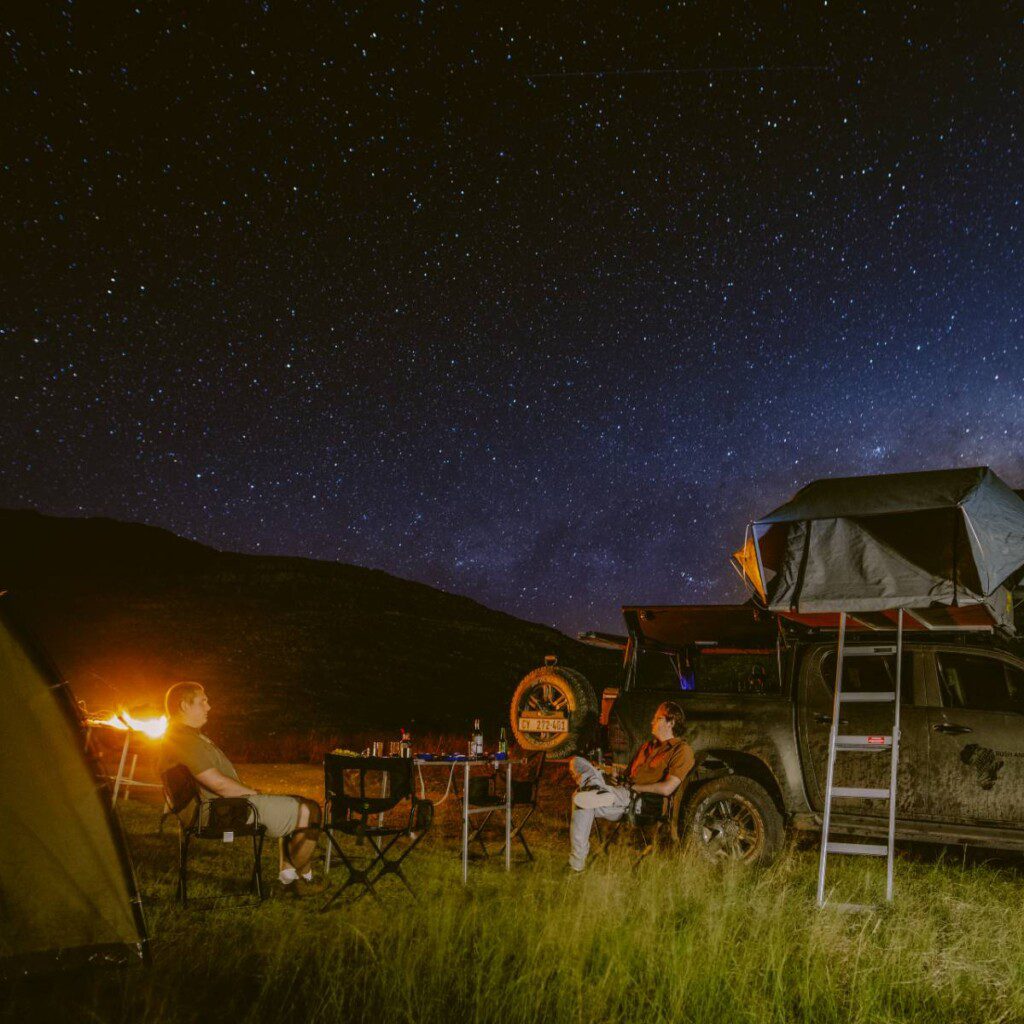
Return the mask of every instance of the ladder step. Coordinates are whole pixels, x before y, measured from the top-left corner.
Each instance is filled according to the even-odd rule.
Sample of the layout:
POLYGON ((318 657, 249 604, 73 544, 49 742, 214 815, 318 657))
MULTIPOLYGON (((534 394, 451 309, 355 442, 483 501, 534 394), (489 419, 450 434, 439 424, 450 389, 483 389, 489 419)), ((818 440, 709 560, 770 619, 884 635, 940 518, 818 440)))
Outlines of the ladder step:
POLYGON ((835 740, 837 751, 880 751, 891 750, 893 737, 884 735, 836 735, 835 740))
POLYGON ((861 646, 844 648, 843 654, 844 658, 862 656, 888 656, 895 655, 896 651, 896 645, 888 645, 861 646))
POLYGON ((866 799, 889 799, 890 793, 888 789, 878 788, 842 787, 838 786, 834 786, 832 790, 833 797, 863 798, 866 799))
POLYGON ((826 847, 826 852, 832 854, 844 854, 883 857, 888 856, 888 849, 887 845, 837 842, 827 842, 826 847))
POLYGON ((890 691, 888 692, 860 692, 840 693, 840 700, 844 702, 855 703, 883 703, 895 701, 895 692, 890 691))
POLYGON ((872 912, 878 909, 877 905, 869 904, 847 903, 826 903, 825 906, 838 912, 850 912, 854 913, 861 912, 872 912))

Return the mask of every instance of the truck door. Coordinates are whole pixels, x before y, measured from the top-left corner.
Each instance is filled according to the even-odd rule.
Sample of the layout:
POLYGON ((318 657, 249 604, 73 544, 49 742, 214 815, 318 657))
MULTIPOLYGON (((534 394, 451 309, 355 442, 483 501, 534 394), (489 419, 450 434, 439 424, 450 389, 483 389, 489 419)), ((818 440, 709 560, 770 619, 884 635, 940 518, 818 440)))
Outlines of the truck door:
POLYGON ((931 766, 936 797, 933 806, 935 820, 977 824, 1011 823, 1024 829, 1024 670, 1010 659, 978 652, 939 650, 935 652, 935 683, 938 697, 930 711, 931 766))
MULTIPOLYGON (((809 798, 814 809, 823 809, 829 735, 832 716, 836 651, 834 646, 811 649, 804 658, 800 673, 798 704, 798 728, 809 798)), ((905 820, 926 818, 928 796, 928 710, 923 704, 923 654, 904 648, 902 672, 901 734, 897 790, 897 816, 905 820)), ((834 785, 888 789, 890 772, 890 754, 879 752, 838 752, 836 758, 834 785)), ((857 655, 844 660, 843 692, 893 692, 895 657, 891 655, 857 655)), ((841 706, 839 734, 862 735, 887 735, 892 732, 893 704, 844 702, 841 706)), ((844 798, 833 803, 834 813, 885 817, 888 813, 888 801, 844 798)), ((847 647, 864 647, 854 642, 847 647)))

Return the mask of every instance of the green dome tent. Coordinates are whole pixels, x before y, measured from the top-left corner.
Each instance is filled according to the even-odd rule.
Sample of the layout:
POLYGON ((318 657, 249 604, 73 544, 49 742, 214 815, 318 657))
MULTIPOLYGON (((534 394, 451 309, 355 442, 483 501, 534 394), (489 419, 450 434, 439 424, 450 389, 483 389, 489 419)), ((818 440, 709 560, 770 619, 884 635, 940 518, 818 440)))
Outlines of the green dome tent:
POLYGON ((0 781, 0 978, 5 979, 59 968, 97 964, 118 965, 145 959, 147 938, 139 897, 126 847, 97 766, 86 754, 79 714, 69 688, 17 631, 7 609, 0 607, 0 781))

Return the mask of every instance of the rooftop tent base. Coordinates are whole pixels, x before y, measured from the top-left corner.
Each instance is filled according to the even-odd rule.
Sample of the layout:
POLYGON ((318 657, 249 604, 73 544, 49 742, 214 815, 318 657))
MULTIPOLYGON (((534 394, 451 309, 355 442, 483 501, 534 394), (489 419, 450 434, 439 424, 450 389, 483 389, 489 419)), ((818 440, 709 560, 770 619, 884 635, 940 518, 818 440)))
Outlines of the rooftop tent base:
MULTIPOLYGON (((988 603, 956 607, 939 605, 927 608, 905 609, 902 629, 911 632, 967 632, 992 633, 998 630, 1013 634, 1012 616, 1008 618, 998 615, 988 603)), ((847 630, 860 632, 893 631, 897 626, 897 611, 846 612, 847 630)), ((838 629, 840 612, 835 611, 779 611, 775 612, 781 619, 809 628, 834 631, 838 629)))

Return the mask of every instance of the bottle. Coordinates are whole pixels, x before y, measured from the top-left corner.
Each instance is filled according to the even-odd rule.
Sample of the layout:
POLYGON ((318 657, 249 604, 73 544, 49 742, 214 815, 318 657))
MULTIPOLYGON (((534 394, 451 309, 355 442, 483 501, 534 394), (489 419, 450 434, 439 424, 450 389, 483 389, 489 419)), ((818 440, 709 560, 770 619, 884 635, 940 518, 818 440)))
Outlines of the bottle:
POLYGON ((478 757, 483 755, 483 738, 479 718, 474 720, 473 730, 470 741, 469 748, 469 755, 472 757, 478 757))
POLYGON ((402 728, 401 732, 400 749, 400 753, 403 758, 411 758, 412 754, 411 739, 411 734, 402 728))
POLYGON ((505 727, 501 726, 499 734, 498 747, 498 754, 508 754, 508 745, 505 727))

